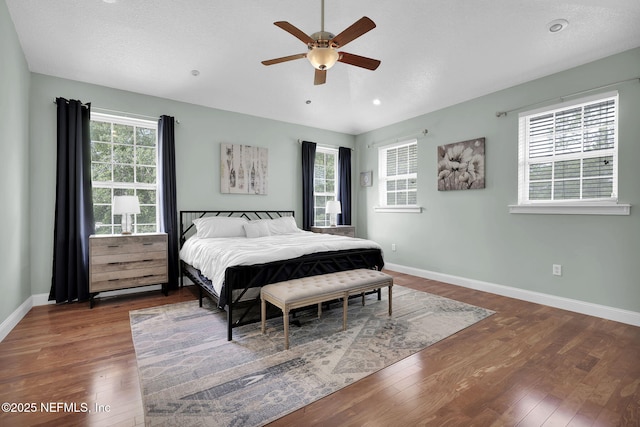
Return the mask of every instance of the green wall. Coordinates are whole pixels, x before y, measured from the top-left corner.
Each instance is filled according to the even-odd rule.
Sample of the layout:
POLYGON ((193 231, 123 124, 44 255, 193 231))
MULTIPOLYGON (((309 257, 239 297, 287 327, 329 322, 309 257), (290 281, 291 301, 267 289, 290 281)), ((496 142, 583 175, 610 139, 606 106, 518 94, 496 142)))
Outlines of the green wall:
POLYGON ((23 303, 31 296, 32 292, 30 285, 29 256, 29 142, 28 126, 29 120, 28 104, 30 75, 27 64, 5 2, 1 0, 0 5, 0 150, 2 154, 2 166, 0 170, 0 198, 2 205, 0 212, 0 269, 2 276, 0 307, 0 324, 4 321, 23 303))
POLYGON ((294 209, 299 217, 301 213, 301 151, 298 139, 308 140, 327 145, 354 147, 355 138, 349 135, 214 109, 33 73, 31 79, 30 116, 31 148, 31 181, 30 192, 32 205, 39 207, 31 211, 31 265, 33 294, 48 292, 50 287, 55 191, 56 123, 56 107, 52 100, 57 97, 91 102, 93 110, 106 109, 138 114, 155 118, 163 114, 174 116, 180 123, 175 125, 178 210, 217 209, 258 209, 294 209), (266 147, 269 151, 269 180, 268 194, 263 196, 254 195, 220 194, 220 146, 222 142, 266 147))
POLYGON ((640 48, 617 55, 364 134, 356 137, 357 171, 373 170, 377 177, 377 148, 392 139, 428 128, 428 134, 418 139, 418 203, 425 208, 421 214, 373 212, 377 201, 377 186, 362 189, 357 200, 359 233, 384 245, 386 262, 433 273, 449 275, 633 311, 640 312, 640 122, 640 84, 637 80, 604 90, 618 89, 620 96, 619 132, 619 202, 633 205, 629 216, 509 214, 508 205, 517 203, 518 111, 498 119, 494 113, 640 76, 640 48), (486 137, 486 188, 479 190, 438 192, 436 182, 436 146, 477 138, 486 137), (552 276, 552 264, 562 264, 563 276, 552 276), (395 252, 390 249, 393 243, 397 244, 395 252))

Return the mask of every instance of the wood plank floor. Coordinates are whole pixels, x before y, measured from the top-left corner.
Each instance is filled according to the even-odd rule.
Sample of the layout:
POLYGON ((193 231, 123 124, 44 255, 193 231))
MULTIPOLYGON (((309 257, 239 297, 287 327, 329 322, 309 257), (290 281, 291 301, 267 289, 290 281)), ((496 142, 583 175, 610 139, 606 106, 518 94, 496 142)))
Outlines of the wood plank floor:
MULTIPOLYGON (((408 426, 421 425, 456 426, 640 426, 640 328, 397 273, 391 272, 397 284, 459 300, 496 311, 495 315, 389 367, 274 422, 272 426, 346 425, 359 426, 408 426)), ((166 297, 157 292, 101 300, 92 311, 84 304, 34 307, 0 344, 0 402, 38 405, 35 413, 0 413, 0 426, 129 426, 144 425, 142 405, 134 350, 129 325, 129 310, 195 299, 195 289, 185 288, 166 297), (76 412, 69 412, 73 407, 57 407, 58 402, 77 405, 76 412), (42 412, 41 404, 49 405, 50 412, 42 412)))

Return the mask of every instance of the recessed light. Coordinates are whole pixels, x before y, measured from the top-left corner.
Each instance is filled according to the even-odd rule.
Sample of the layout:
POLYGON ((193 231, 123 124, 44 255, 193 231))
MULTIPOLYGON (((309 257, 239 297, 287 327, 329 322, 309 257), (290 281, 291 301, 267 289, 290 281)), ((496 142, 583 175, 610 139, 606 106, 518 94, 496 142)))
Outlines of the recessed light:
POLYGON ((195 69, 191 70, 191 72, 192 76, 196 77, 197 76, 201 73, 198 71, 200 70, 195 69))
POLYGON ((549 32, 553 33, 557 33, 565 29, 569 24, 568 20, 562 19, 557 19, 547 24, 547 28, 549 32))
POLYGON ((110 4, 116 3, 118 1, 116 0, 103 0, 103 2, 110 4))
POLYGON ((372 101, 375 106, 377 106, 381 105, 381 103, 380 99, 375 99, 372 101))

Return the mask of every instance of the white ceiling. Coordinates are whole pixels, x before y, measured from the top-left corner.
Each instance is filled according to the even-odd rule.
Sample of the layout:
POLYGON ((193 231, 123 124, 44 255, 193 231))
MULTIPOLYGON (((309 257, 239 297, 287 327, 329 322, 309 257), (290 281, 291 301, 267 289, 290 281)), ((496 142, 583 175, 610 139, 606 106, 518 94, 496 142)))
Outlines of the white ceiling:
POLYGON ((320 30, 321 0, 6 0, 31 71, 185 102, 356 135, 508 87, 640 46, 640 0, 325 0, 325 30, 337 34, 363 16, 371 18, 378 27, 345 46, 343 51, 382 60, 376 72, 340 63, 328 71, 326 85, 313 86, 314 68, 304 59, 264 67, 259 61, 306 52, 306 45, 272 23, 283 19, 309 34, 320 30), (569 21, 568 28, 552 35, 546 25, 559 17, 569 21), (190 72, 196 68, 201 74, 195 78, 190 72), (373 98, 380 99, 381 105, 373 106, 373 98))

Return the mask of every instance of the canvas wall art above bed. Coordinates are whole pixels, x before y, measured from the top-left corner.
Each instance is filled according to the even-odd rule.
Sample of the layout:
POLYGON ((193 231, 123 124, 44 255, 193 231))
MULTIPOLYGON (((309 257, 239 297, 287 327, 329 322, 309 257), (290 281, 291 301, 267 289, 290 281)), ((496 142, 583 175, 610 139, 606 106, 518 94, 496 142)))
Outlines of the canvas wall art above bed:
POLYGON ((229 322, 229 340, 232 327, 260 320, 259 316, 253 317, 251 311, 259 306, 259 288, 267 284, 298 278, 360 268, 382 269, 384 264, 381 247, 373 241, 348 237, 308 232, 299 229, 291 211, 242 212, 216 211, 181 211, 181 245, 180 254, 182 274, 199 286, 201 299, 205 294, 212 298, 220 309, 226 310, 229 322))
POLYGON ((228 194, 249 194, 266 195, 268 187, 268 148, 245 145, 227 144, 221 143, 220 185, 221 193, 228 194))

